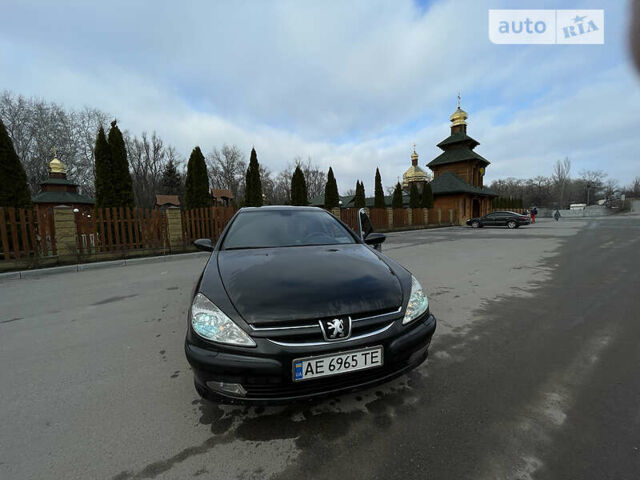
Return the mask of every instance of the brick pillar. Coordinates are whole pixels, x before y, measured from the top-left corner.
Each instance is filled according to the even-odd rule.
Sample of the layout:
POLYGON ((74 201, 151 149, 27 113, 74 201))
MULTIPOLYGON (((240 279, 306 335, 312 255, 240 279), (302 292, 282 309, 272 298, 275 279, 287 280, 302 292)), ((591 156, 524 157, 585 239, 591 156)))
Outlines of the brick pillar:
POLYGON ((414 209, 410 208, 408 210, 408 225, 411 226, 413 225, 413 210, 414 209))
POLYGON ((387 207, 388 223, 388 225, 390 230, 393 229, 393 208, 389 207, 387 207))
POLYGON ((341 219, 341 209, 338 207, 331 209, 331 212, 336 218, 341 219))
POLYGON ((166 210, 167 228, 167 233, 170 252, 176 251, 184 249, 184 244, 182 226, 182 214, 179 208, 175 207, 171 207, 166 210))
POLYGON ((77 230, 75 222, 75 216, 72 207, 68 206, 57 206, 53 208, 55 235, 57 254, 59 258, 70 257, 77 257, 77 251, 76 240, 77 230))
POLYGON ((438 224, 441 224, 442 222, 442 212, 440 208, 439 207, 437 211, 438 213, 438 224))
POLYGON ((427 208, 423 208, 424 221, 424 225, 427 226, 428 224, 428 210, 427 208))

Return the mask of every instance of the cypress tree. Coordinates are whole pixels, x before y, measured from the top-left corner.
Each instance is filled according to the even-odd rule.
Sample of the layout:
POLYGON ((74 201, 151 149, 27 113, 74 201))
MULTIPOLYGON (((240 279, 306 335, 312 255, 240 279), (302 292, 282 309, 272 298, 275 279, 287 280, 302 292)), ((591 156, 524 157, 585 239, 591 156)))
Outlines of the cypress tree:
POLYGON ((182 195, 182 179, 180 174, 177 170, 176 164, 171 159, 164 167, 160 183, 162 194, 171 195, 182 195))
POLYGON ((357 208, 363 208, 366 206, 365 193, 364 186, 362 182, 357 181, 356 186, 356 191, 354 201, 354 206, 357 208))
POLYGON ((421 204, 422 208, 433 208, 433 204, 434 200, 431 186, 428 182, 424 184, 422 193, 421 204))
POLYGON ((111 151, 103 127, 99 127, 94 150, 95 160, 95 177, 94 181, 95 187, 95 207, 102 208, 114 205, 113 200, 113 183, 111 177, 111 151))
POLYGON ((395 187, 393 194, 392 201, 392 208, 403 208, 403 203, 402 188, 400 183, 398 182, 395 187))
POLYGON ((308 204, 307 197, 307 191, 306 182, 302 171, 298 165, 296 168, 292 176, 291 187, 291 205, 298 206, 305 206, 308 204))
POLYGON ((27 184, 27 178, 26 173, 15 150, 11 140, 2 121, 0 119, 0 207, 5 207, 28 208, 32 206, 30 190, 27 184))
POLYGON ((415 182, 411 182, 410 191, 410 208, 419 208, 421 203, 420 194, 418 190, 417 185, 415 182))
POLYGON ((329 209, 339 207, 339 196, 337 184, 332 168, 330 167, 328 172, 326 185, 325 185, 324 208, 329 209))
POLYGON ((374 208, 386 208, 384 192, 378 167, 376 170, 375 179, 374 202, 374 208))
POLYGON ((211 206, 211 198, 209 190, 209 182, 205 160, 200 148, 196 146, 191 153, 188 163, 187 170, 187 174, 185 184, 185 194, 184 203, 186 209, 206 207, 211 206))
POLYGON ((255 148, 252 148, 249 164, 245 178, 245 206, 258 207, 263 206, 262 188, 260 176, 259 165, 255 148))
POLYGON ((108 139, 111 155, 111 184, 113 191, 113 197, 109 199, 111 204, 106 204, 103 206, 112 207, 134 207, 135 205, 132 180, 130 175, 126 149, 123 137, 121 132, 117 125, 116 120, 111 123, 111 128, 108 135, 108 139))

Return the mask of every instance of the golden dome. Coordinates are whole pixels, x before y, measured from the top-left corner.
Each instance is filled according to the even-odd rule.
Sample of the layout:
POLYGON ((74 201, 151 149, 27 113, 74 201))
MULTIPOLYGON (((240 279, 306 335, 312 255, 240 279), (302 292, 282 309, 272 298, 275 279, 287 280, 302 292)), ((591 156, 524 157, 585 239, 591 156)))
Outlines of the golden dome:
POLYGON ((412 182, 429 182, 429 175, 422 169, 418 165, 418 155, 415 149, 415 144, 412 155, 411 154, 412 165, 403 175, 403 180, 402 185, 404 188, 408 188, 412 182))
POLYGON ((458 106, 456 110, 450 117, 452 124, 451 126, 462 125, 466 125, 466 119, 468 118, 468 114, 458 106))
POLYGON ((66 174, 66 167, 54 154, 54 156, 53 160, 49 163, 49 167, 50 173, 55 173, 66 174))
POLYGON ((408 188, 412 182, 428 182, 429 178, 428 174, 418 166, 411 166, 403 175, 403 180, 402 184, 404 188, 408 188))

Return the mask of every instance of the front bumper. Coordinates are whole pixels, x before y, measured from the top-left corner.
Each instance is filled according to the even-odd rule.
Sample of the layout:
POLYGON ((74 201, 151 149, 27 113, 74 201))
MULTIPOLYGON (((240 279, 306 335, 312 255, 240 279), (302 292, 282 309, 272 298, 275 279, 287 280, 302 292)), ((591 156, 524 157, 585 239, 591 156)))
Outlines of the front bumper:
POLYGON ((240 353, 216 350, 191 343, 188 337, 185 343, 185 352, 194 372, 195 387, 201 395, 211 400, 227 403, 283 403, 295 400, 309 399, 369 387, 392 379, 419 365, 427 358, 429 345, 436 328, 436 318, 429 314, 407 326, 396 325, 390 332, 358 342, 333 345, 328 349, 317 350, 313 349, 282 351, 269 355, 260 355, 259 349, 246 349, 240 353), (376 345, 383 345, 385 364, 380 367, 300 382, 292 381, 292 361, 296 358, 351 350, 376 345), (243 395, 231 393, 212 386, 220 383, 242 385, 243 395))

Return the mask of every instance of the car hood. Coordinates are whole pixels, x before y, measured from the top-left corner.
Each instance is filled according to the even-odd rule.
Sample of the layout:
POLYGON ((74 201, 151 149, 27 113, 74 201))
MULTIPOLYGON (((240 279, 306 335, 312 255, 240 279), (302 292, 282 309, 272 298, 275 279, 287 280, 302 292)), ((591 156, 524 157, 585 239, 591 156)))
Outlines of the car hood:
POLYGON ((394 272, 381 258, 363 244, 272 248, 255 250, 219 251, 217 257, 218 270, 228 296, 240 315, 250 324, 262 324, 270 322, 301 320, 358 313, 399 307, 402 303, 402 288, 394 272))

